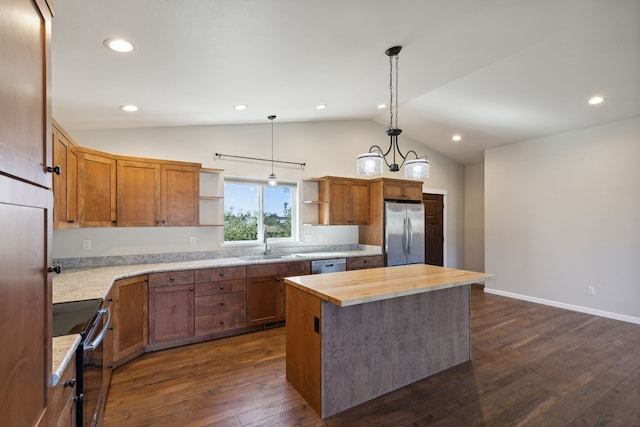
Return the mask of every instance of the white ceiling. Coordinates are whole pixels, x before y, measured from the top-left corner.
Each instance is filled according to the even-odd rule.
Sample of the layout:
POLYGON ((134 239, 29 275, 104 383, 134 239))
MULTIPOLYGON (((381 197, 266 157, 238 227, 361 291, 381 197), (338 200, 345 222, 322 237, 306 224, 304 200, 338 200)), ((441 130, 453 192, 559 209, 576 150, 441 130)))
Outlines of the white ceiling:
MULTIPOLYGON (((404 46, 399 58, 399 126, 405 135, 466 165, 483 161, 483 149, 557 133, 593 126, 640 115, 640 0, 253 0, 56 0, 52 42, 53 116, 68 130, 215 124, 267 123, 266 115, 276 114, 279 122, 358 119, 371 119, 386 127, 389 112, 375 107, 389 99, 389 62, 383 51, 394 45, 404 46), (117 54, 102 47, 103 39, 124 36, 137 47, 131 54, 117 54), (605 97, 605 103, 594 107, 586 102, 595 93, 605 97), (118 107, 130 103, 140 106, 137 113, 123 113, 118 107), (459 132, 464 140, 455 144, 450 137, 459 132), (246 111, 234 111, 236 104, 248 104, 246 111), (316 104, 328 104, 325 110, 315 110, 316 104)), ((377 144, 387 144, 385 134, 377 144)))

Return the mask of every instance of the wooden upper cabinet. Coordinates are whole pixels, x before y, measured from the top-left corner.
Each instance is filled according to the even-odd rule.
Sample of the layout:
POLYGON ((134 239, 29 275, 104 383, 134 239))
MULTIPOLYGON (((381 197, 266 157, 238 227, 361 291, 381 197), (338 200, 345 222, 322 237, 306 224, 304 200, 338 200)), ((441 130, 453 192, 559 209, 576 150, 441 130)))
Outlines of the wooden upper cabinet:
POLYGON ((161 224, 161 201, 160 197, 161 179, 160 164, 141 161, 117 160, 117 226, 153 226, 161 224))
POLYGON ((179 163, 158 163, 151 161, 119 160, 117 164, 117 226, 188 226, 199 225, 199 173, 200 165, 179 163))
POLYGON ((397 200, 418 201, 422 201, 422 181, 408 181, 387 179, 383 179, 383 198, 386 200, 397 200))
POLYGON ((318 184, 318 197, 320 201, 325 202, 319 208, 319 223, 327 225, 366 225, 369 221, 369 185, 368 181, 355 179, 330 177, 325 177, 320 180, 318 184))
POLYGON ((116 159, 108 154, 81 149, 78 183, 79 196, 79 221, 81 227, 108 227, 116 225, 116 159))
POLYGON ((161 200, 162 224, 172 226, 190 226, 199 225, 199 200, 200 166, 187 166, 175 164, 163 164, 161 167, 161 200))
POLYGON ((78 199, 79 195, 78 179, 79 167, 79 153, 78 148, 72 141, 55 122, 52 128, 53 150, 53 163, 60 167, 60 174, 53 175, 54 207, 54 228, 60 229, 73 228, 77 228, 79 224, 78 199))

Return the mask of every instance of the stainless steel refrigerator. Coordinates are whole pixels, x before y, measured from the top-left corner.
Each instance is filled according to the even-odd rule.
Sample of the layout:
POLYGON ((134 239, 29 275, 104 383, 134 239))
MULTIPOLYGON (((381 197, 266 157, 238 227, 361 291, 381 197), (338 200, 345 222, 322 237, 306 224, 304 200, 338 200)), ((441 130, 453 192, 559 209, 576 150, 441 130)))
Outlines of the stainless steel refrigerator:
POLYGON ((385 201, 385 239, 384 243, 385 261, 387 266, 410 264, 424 263, 425 257, 425 240, 424 207, 423 203, 408 203, 385 201))

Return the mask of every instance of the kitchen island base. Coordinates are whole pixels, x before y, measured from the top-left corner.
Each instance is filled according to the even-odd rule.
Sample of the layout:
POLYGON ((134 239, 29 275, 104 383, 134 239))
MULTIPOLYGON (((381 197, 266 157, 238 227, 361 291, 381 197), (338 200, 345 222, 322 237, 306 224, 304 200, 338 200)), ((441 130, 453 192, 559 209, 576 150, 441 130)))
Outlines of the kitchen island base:
POLYGON ((340 306, 292 286, 287 286, 287 344, 286 371, 287 379, 323 419, 327 417, 471 359, 470 336, 470 285, 464 285, 347 306, 340 306))

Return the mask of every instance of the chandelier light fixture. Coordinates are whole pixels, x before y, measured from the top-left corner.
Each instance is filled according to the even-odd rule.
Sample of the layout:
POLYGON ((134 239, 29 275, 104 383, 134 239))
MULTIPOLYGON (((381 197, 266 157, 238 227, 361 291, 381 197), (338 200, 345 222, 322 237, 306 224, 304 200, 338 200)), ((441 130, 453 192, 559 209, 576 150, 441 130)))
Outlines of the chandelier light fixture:
POLYGON ((378 145, 371 146, 368 153, 364 153, 357 156, 357 174, 361 176, 381 176, 383 173, 383 164, 386 164, 388 168, 391 172, 398 172, 403 165, 405 172, 405 178, 414 179, 425 179, 429 177, 429 162, 426 156, 419 157, 415 151, 411 150, 403 155, 398 145, 398 136, 402 133, 402 129, 398 128, 398 57, 402 48, 400 45, 386 49, 385 54, 389 57, 390 69, 389 81, 390 95, 389 109, 390 113, 390 120, 386 133, 390 138, 390 144, 385 153, 378 145), (398 165, 396 158, 396 154, 403 161, 398 165), (407 160, 411 153, 416 158, 407 160), (391 160, 386 159, 391 154, 391 160))
POLYGON ((274 145, 273 130, 273 121, 276 117, 275 115, 271 115, 267 117, 271 122, 271 173, 268 177, 267 182, 268 180, 268 185, 273 187, 277 186, 277 179, 275 174, 274 173, 274 162, 273 149, 274 145))

